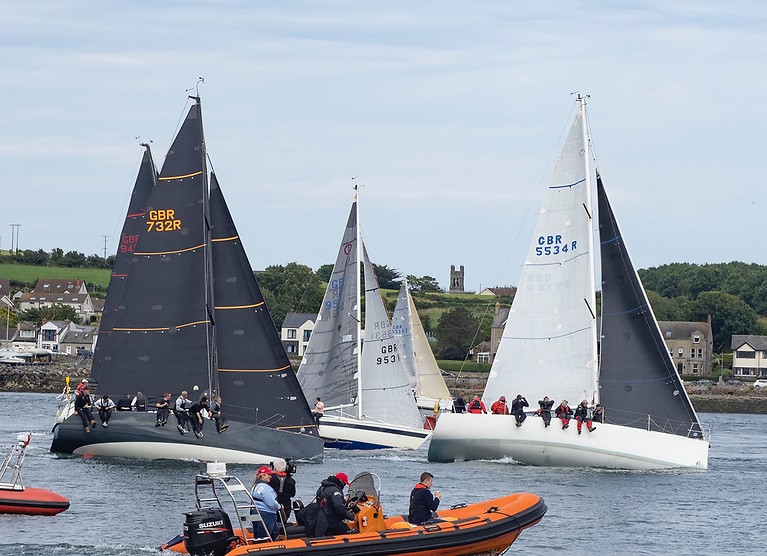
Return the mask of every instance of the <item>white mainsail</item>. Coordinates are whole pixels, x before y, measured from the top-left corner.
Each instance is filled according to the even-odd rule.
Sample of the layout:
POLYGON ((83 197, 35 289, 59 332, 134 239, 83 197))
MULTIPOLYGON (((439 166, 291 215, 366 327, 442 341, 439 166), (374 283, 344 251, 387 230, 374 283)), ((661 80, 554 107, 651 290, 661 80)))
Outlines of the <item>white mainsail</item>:
POLYGON ((581 399, 595 400, 597 367, 594 256, 591 191, 585 135, 584 115, 581 110, 575 117, 560 155, 536 227, 534 237, 525 261, 520 281, 498 351, 494 360, 483 397, 486 403, 496 400, 502 395, 511 396, 521 393, 529 400, 538 400, 545 396, 557 400, 577 395, 581 399))
POLYGON ((422 422, 404 365, 398 349, 392 326, 382 300, 377 279, 363 241, 362 243, 365 293, 365 317, 364 340, 360 365, 362 389, 361 396, 363 407, 363 415, 388 423, 416 428, 421 428, 422 422))

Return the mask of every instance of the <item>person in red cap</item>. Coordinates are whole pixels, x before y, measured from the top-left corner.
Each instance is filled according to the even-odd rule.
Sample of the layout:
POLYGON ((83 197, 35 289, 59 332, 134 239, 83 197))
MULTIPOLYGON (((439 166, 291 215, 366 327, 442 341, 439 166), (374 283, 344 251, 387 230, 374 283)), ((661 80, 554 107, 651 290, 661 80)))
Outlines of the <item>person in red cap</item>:
MULTIPOLYGON (((269 484, 270 478, 273 473, 272 469, 267 466, 262 466, 258 470, 254 479, 254 484, 252 488, 251 495, 263 522, 253 521, 253 532, 255 538, 263 538, 267 537, 267 532, 271 540, 276 540, 278 535, 277 524, 277 512, 281 507, 277 499, 276 491, 269 484)), ((252 509, 250 513, 256 513, 252 509)))
POLYGON ((354 521, 354 514, 347 508, 342 489, 349 484, 348 476, 342 472, 330 476, 321 482, 321 486, 316 493, 316 497, 320 510, 314 532, 315 536, 348 534, 352 531, 344 521, 354 521))
POLYGON ((509 409, 507 405, 505 396, 501 396, 498 401, 494 402, 491 406, 491 413, 494 414, 509 415, 509 409))

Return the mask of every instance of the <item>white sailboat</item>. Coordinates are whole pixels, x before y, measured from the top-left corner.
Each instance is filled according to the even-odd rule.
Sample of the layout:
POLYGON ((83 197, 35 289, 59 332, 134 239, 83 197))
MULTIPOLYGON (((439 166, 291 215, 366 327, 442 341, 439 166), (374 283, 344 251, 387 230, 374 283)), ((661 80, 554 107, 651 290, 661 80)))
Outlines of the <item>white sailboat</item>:
POLYGON ((319 431, 327 447, 346 449, 402 448, 415 450, 430 437, 431 431, 422 429, 422 422, 380 293, 377 280, 359 233, 359 208, 355 198, 320 312, 299 369, 298 377, 307 399, 321 398, 325 405, 325 413, 320 422, 319 431), (365 284, 365 320, 364 343, 361 327, 361 304, 360 261, 363 265, 365 284))
POLYGON ((577 404, 582 400, 604 406, 605 422, 596 423, 596 430, 578 435, 576 427, 562 428, 556 418, 545 428, 542 419, 530 418, 517 428, 513 416, 487 415, 443 415, 438 422, 429 450, 429 461, 441 462, 462 459, 495 459, 509 457, 518 462, 538 465, 611 467, 629 469, 652 469, 674 467, 707 469, 709 445, 664 342, 657 323, 612 212, 598 172, 592 175, 584 98, 578 96, 579 108, 557 163, 525 262, 519 286, 482 399, 488 405, 502 395, 524 394, 533 406, 546 395, 557 403, 566 398, 577 404), (592 192, 594 177, 597 187, 602 284, 601 297, 602 315, 601 338, 598 346, 594 259, 595 255, 592 192))
POLYGON ((407 279, 404 279, 398 297, 392 319, 392 325, 400 354, 411 383, 411 387, 415 394, 419 409, 430 414, 436 410, 449 412, 453 411, 453 401, 433 354, 408 287, 407 279))

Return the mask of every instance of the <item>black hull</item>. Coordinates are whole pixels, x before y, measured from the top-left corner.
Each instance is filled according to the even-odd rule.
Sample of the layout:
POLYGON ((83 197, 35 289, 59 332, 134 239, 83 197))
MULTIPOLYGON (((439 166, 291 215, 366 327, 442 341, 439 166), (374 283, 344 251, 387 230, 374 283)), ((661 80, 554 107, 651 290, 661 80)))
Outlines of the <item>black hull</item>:
POLYGON ((113 412, 107 428, 102 427, 98 419, 90 433, 85 432, 80 418, 75 414, 55 426, 51 452, 92 456, 111 456, 147 459, 172 459, 264 464, 278 457, 307 461, 311 460, 322 461, 324 441, 315 436, 261 426, 229 421, 229 428, 222 434, 217 433, 213 421, 206 420, 202 438, 197 438, 192 431, 182 435, 177 428, 176 419, 172 415, 165 426, 156 427, 156 414, 145 412, 113 412))

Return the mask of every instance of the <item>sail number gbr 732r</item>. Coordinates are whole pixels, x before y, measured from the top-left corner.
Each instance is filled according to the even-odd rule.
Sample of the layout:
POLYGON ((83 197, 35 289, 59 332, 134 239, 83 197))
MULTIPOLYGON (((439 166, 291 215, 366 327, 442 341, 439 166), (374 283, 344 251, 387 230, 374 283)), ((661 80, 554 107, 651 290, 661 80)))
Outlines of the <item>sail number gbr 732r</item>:
POLYGON ((537 242, 538 245, 535 248, 535 254, 538 256, 557 255, 561 253, 566 253, 577 250, 577 242, 575 241, 568 242, 563 240, 561 235, 549 235, 547 236, 539 236, 537 242))
POLYGON ((181 221, 175 218, 175 211, 171 209, 148 210, 147 232, 156 231, 166 231, 181 230, 181 221))

